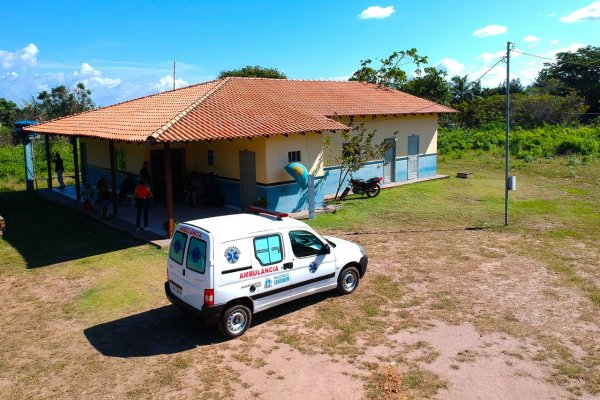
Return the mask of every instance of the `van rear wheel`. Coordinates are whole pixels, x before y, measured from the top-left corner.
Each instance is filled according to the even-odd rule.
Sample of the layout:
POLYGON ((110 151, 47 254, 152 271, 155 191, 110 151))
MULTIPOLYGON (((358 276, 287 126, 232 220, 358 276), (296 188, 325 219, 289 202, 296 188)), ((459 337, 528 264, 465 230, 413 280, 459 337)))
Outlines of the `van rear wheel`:
POLYGON ((231 339, 238 337, 244 334, 250 326, 252 319, 252 313, 249 308, 241 304, 237 304, 227 309, 224 313, 218 325, 220 333, 225 337, 231 339))
POLYGON ((337 289, 339 293, 344 294, 349 294, 355 291, 359 283, 360 275, 357 268, 353 266, 351 266, 342 270, 338 278, 338 284, 337 289))

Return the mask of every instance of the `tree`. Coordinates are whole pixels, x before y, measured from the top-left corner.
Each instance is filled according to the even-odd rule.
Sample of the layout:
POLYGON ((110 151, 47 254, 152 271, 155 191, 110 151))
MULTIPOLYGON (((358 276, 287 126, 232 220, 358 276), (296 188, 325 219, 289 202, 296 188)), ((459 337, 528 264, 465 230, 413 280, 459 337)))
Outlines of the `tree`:
POLYGON ((590 114, 584 120, 589 120, 593 115, 592 114, 600 112, 600 47, 587 46, 579 49, 575 52, 561 52, 556 55, 557 61, 554 63, 545 63, 545 67, 539 73, 538 78, 534 86, 539 87, 543 87, 553 80, 559 83, 564 87, 555 88, 565 95, 568 93, 569 89, 576 90, 579 95, 584 98, 590 114))
POLYGON ((262 78, 283 79, 287 79, 287 76, 282 72, 275 68, 265 68, 258 65, 254 66, 246 66, 240 69, 226 70, 221 71, 218 76, 218 80, 227 77, 253 77, 262 78))
POLYGON ((446 79, 446 72, 433 67, 424 68, 424 76, 419 75, 407 82, 400 87, 401 90, 419 97, 428 99, 437 103, 446 105, 450 103, 452 95, 450 86, 446 79))
POLYGON ((407 82, 408 77, 405 71, 399 67, 410 64, 415 64, 417 68, 415 72, 420 74, 420 65, 427 63, 427 57, 423 57, 418 55, 416 47, 405 51, 393 52, 389 57, 380 60, 380 64, 379 69, 374 69, 371 65, 372 59, 361 60, 360 64, 361 68, 354 72, 349 81, 358 81, 371 83, 400 90, 398 89, 407 82))
POLYGON ((468 101, 472 100, 475 96, 479 95, 481 91, 480 81, 469 82, 468 75, 460 76, 456 76, 452 77, 450 81, 452 98, 452 103, 459 103, 464 101, 468 101))
POLYGON ((26 102, 22 114, 28 118, 44 121, 78 113, 90 110, 95 107, 94 103, 91 97, 91 91, 85 87, 85 83, 78 83, 74 88, 70 88, 64 85, 56 86, 49 91, 43 91, 38 94, 37 98, 32 98, 30 102, 26 102))
MULTIPOLYGON (((338 180, 338 186, 336 191, 335 198, 337 200, 342 186, 347 178, 364 166, 368 162, 374 160, 383 158, 386 151, 392 144, 385 141, 380 144, 373 144, 373 140, 376 133, 375 130, 368 132, 363 123, 356 127, 352 127, 350 131, 342 131, 341 136, 343 145, 339 152, 332 154, 331 143, 331 137, 326 137, 324 141, 324 151, 329 154, 330 161, 340 166, 340 174, 338 180)), ((398 133, 394 131, 394 136, 398 133)))
POLYGON ((19 109, 16 103, 13 102, 4 98, 0 98, 0 126, 8 127, 12 127, 14 123, 17 118, 17 116, 19 109))

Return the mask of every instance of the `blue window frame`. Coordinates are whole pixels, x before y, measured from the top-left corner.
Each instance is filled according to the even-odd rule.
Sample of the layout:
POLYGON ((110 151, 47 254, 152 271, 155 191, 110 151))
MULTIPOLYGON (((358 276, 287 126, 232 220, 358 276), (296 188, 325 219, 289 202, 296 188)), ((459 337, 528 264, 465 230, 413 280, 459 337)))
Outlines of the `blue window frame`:
POLYGON ((206 264, 206 242, 198 238, 192 237, 189 244, 187 252, 186 267, 189 269, 204 275, 206 264))
POLYGON ((281 242, 281 238, 278 234, 254 238, 254 249, 255 255, 259 262, 263 265, 268 265, 276 263, 281 262, 283 258, 281 242))
POLYGON ((171 243, 169 255, 170 259, 181 265, 183 261, 184 250, 187 240, 188 235, 183 233, 180 231, 176 231, 174 235, 171 243))

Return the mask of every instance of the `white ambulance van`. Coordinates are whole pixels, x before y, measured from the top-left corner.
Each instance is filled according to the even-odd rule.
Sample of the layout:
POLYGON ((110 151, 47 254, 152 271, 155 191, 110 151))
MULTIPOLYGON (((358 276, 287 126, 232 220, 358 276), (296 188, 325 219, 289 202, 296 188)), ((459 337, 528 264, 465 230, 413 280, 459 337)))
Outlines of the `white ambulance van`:
POLYGON ((166 295, 172 303, 184 310, 200 316, 208 323, 217 323, 220 331, 226 338, 234 338, 242 335, 250 326, 253 314, 286 302, 315 293, 335 289, 344 294, 353 293, 366 271, 368 259, 363 247, 348 241, 331 237, 323 237, 303 222, 290 218, 286 214, 253 207, 252 213, 200 219, 179 224, 172 238, 168 261, 168 280, 165 284, 166 295))

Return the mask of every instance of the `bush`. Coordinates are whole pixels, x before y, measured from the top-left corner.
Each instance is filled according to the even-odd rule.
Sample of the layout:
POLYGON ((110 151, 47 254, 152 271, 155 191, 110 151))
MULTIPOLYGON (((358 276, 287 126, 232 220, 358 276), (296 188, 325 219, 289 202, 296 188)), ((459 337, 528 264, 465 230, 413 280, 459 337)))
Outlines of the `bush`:
MULTIPOLYGON (((591 126, 576 128, 567 128, 560 126, 547 126, 526 130, 517 128, 510 131, 510 151, 513 156, 531 162, 534 158, 561 156, 572 154, 591 157, 600 155, 600 127, 591 126)), ((451 130, 440 128, 439 133, 438 146, 440 154, 451 157, 458 152, 462 152, 470 150, 498 151, 504 148, 505 136, 504 127, 491 126, 485 129, 457 129, 451 130)))

